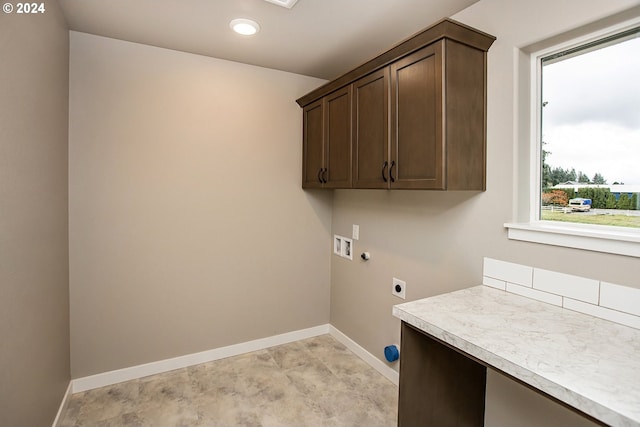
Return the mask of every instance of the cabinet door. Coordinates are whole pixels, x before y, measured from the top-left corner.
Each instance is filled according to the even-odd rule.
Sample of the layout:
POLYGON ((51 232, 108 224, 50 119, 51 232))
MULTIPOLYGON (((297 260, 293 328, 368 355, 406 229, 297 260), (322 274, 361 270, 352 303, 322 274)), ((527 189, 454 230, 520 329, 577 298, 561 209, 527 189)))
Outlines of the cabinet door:
POLYGON ((303 171, 302 188, 321 188, 323 184, 324 151, 324 111, 322 99, 305 107, 303 111, 303 171))
POLYGON ((388 188, 389 182, 389 92, 389 67, 384 68, 357 81, 353 84, 353 117, 352 121, 353 131, 353 188, 388 188))
POLYGON ((325 171, 323 175, 326 188, 350 188, 352 183, 351 166, 351 87, 347 86, 325 97, 325 165, 324 163, 325 171))
POLYGON ((446 189, 445 172, 445 142, 443 132, 443 77, 442 40, 426 47, 402 59, 391 65, 392 121, 392 130, 390 164, 390 174, 391 188, 446 189))

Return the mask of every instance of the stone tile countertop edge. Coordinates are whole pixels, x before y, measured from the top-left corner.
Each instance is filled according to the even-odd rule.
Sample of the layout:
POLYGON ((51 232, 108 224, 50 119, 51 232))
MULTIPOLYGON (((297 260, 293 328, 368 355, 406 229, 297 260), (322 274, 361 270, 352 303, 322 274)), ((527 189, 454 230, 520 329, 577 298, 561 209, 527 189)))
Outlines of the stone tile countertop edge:
POLYGON ((612 426, 640 426, 640 330, 555 306, 482 285, 458 291, 394 306, 392 315, 491 366, 512 376, 612 426))

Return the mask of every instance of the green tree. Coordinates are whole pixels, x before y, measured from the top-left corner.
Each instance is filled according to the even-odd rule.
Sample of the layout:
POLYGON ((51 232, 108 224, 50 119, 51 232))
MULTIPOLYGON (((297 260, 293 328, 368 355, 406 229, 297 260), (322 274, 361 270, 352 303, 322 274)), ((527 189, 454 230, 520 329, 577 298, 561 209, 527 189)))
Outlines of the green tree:
POLYGON ((607 193, 611 192, 607 189, 599 188, 594 188, 593 195, 592 204, 593 208, 604 209, 606 205, 606 201, 607 193))
POLYGON ((616 207, 616 202, 617 202, 614 194, 610 192, 609 192, 606 197, 605 204, 605 208, 608 209, 615 209, 616 207))
POLYGON ((607 183, 605 179, 600 173, 596 173, 593 178, 592 181, 594 184, 605 184, 607 183))
POLYGON ((621 193, 617 203, 617 208, 620 209, 627 210, 631 208, 631 204, 630 203, 631 201, 627 193, 621 193))
POLYGON ((578 179, 577 177, 578 182, 583 183, 590 183, 590 180, 588 176, 581 171, 579 171, 578 174, 578 179))
POLYGON ((551 175, 551 166, 546 163, 547 156, 551 153, 544 149, 544 145, 547 145, 543 140, 542 142, 542 189, 547 188, 556 184, 557 183, 553 183, 551 175))
POLYGON ((630 201, 630 209, 635 210, 639 209, 638 208, 638 193, 633 193, 631 198, 630 201))
POLYGON ((568 174, 568 180, 571 181, 576 181, 577 179, 577 175, 575 169, 576 168, 572 168, 570 172, 568 174))
POLYGON ((569 171, 568 169, 564 169, 560 167, 556 167, 552 168, 546 164, 545 166, 549 167, 549 175, 548 179, 551 183, 552 186, 570 181, 576 181, 576 177, 575 170, 569 171))

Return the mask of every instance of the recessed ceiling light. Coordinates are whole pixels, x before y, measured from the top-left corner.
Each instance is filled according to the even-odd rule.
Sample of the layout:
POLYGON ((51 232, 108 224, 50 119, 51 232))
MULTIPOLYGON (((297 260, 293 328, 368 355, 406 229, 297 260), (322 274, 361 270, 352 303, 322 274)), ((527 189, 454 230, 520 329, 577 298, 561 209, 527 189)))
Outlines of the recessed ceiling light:
POLYGON ((265 0, 267 1, 280 6, 291 9, 296 3, 299 0, 265 0))
POLYGON ((230 22, 230 26, 236 33, 244 35, 252 35, 257 33, 260 29, 260 25, 256 22, 252 20, 243 18, 238 18, 240 19, 235 19, 230 22))

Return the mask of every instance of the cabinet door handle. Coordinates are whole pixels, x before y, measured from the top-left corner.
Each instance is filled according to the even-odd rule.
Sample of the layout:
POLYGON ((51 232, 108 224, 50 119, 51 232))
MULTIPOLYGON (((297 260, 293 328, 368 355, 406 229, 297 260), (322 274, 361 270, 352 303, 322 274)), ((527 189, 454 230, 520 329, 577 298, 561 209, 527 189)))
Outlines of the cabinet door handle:
POLYGON ((385 161, 382 168, 382 178, 385 183, 389 181, 388 180, 385 173, 386 169, 388 165, 388 163, 389 162, 385 161))
POLYGON ((327 177, 327 173, 328 169, 326 168, 325 167, 322 173, 322 181, 323 183, 327 183, 328 182, 327 177))
POLYGON ((395 182, 395 179, 393 175, 393 169, 395 165, 395 161, 392 161, 391 164, 389 171, 389 176, 392 183, 395 182))
POLYGON ((319 183, 323 183, 322 177, 321 175, 323 171, 323 168, 320 168, 318 172, 317 176, 319 183))

